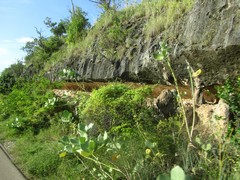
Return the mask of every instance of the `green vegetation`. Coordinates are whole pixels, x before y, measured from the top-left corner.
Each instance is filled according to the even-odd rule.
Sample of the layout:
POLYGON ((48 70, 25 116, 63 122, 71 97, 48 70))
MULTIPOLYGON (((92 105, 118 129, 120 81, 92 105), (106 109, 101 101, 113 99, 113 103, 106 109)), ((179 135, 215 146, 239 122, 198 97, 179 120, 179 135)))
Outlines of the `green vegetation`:
MULTIPOLYGON (((34 41, 26 43, 26 45, 22 49, 27 52, 27 56, 25 58, 26 69, 32 68, 31 72, 34 72, 35 74, 47 72, 51 67, 72 57, 73 56, 84 56, 85 52, 90 49, 95 52, 104 59, 112 61, 119 59, 124 55, 125 49, 131 46, 136 46, 128 40, 137 35, 135 27, 129 27, 128 22, 138 21, 146 25, 141 29, 146 37, 149 38, 161 33, 173 23, 191 9, 194 0, 181 0, 183 1, 173 0, 169 1, 165 0, 156 0, 152 1, 144 1, 140 3, 134 3, 134 1, 127 1, 126 4, 122 1, 95 1, 100 4, 104 11, 95 24, 91 27, 85 13, 80 8, 73 5, 69 19, 60 20, 60 22, 52 22, 50 18, 46 18, 44 22, 52 34, 51 36, 46 37, 36 28, 38 36, 34 41), (127 7, 119 10, 117 7, 122 7, 127 4, 127 7)), ((27 73, 28 76, 32 76, 32 74, 27 73)))
POLYGON ((240 100, 240 78, 237 78, 239 79, 233 80, 228 79, 222 87, 219 87, 218 92, 218 96, 223 99, 229 104, 232 115, 232 119, 229 125, 229 135, 234 134, 235 138, 236 136, 235 140, 239 145, 240 141, 240 100))
POLYGON ((19 61, 19 62, 16 63, 11 65, 10 67, 5 69, 0 76, 0 93, 5 94, 7 94, 11 92, 14 85, 22 75, 24 71, 24 67, 23 63, 19 61))
POLYGON ((38 132, 40 128, 49 126, 48 119, 50 118, 53 105, 55 103, 53 93, 49 91, 49 87, 51 86, 49 81, 44 79, 35 77, 34 81, 32 80, 28 82, 18 81, 10 93, 3 98, 1 102, 1 116, 0 118, 4 120, 8 120, 8 126, 14 128, 18 131, 24 131, 30 129, 35 132, 38 132))
POLYGON ((86 30, 90 25, 85 17, 86 16, 85 12, 84 12, 78 7, 76 7, 72 13, 71 11, 71 17, 69 25, 68 23, 67 34, 68 34, 67 38, 67 42, 68 44, 72 43, 76 43, 78 41, 82 40, 86 35, 86 30))
POLYGON ((145 27, 145 33, 147 37, 153 37, 162 32, 169 27, 172 23, 176 21, 184 15, 192 6, 194 2, 193 0, 183 0, 179 1, 171 0, 173 1, 165 0, 156 0, 148 1, 150 0, 145 0, 142 5, 139 6, 137 10, 133 16, 147 17, 149 19, 146 24, 145 27))
MULTIPOLYGON (((9 150, 16 163, 23 171, 29 179, 181 179, 240 179, 240 163, 240 135, 239 126, 240 98, 239 94, 240 80, 228 81, 219 90, 219 97, 223 98, 229 105, 233 116, 229 123, 229 130, 217 141, 214 136, 207 135, 200 132, 196 132, 194 118, 192 125, 188 123, 175 76, 169 56, 168 47, 164 44, 160 44, 160 50, 153 55, 158 60, 163 60, 168 66, 174 78, 177 94, 177 100, 179 108, 179 113, 167 119, 162 119, 154 107, 150 105, 153 101, 152 90, 149 86, 135 88, 119 83, 112 83, 90 93, 84 92, 79 92, 72 96, 66 94, 61 97, 55 95, 52 89, 61 87, 61 85, 43 78, 42 74, 57 62, 62 61, 74 55, 79 54, 94 46, 99 54, 111 60, 109 57, 118 58, 123 49, 127 47, 130 42, 126 42, 129 36, 134 35, 134 29, 129 29, 125 27, 128 21, 134 21, 141 18, 146 20, 145 37, 153 36, 167 28, 175 19, 180 17, 191 8, 193 0, 151 1, 144 0, 141 4, 129 6, 125 9, 119 10, 110 4, 104 8, 104 12, 94 26, 90 28, 84 12, 79 7, 73 7, 70 20, 62 20, 58 23, 52 22, 50 18, 46 18, 45 23, 52 33, 51 37, 44 37, 41 32, 36 29, 38 36, 33 42, 28 42, 23 49, 28 53, 24 63, 19 62, 4 70, 0 77, 0 143, 10 145, 9 150)), ((77 75, 75 71, 63 68, 62 74, 58 74, 62 80, 75 81, 77 75)), ((190 80, 201 71, 194 72, 189 65, 190 80)))
MULTIPOLYGON (((226 134, 221 141, 217 141, 212 137, 206 137, 200 133, 196 136, 192 136, 192 142, 190 143, 187 131, 182 125, 183 121, 182 115, 178 115, 167 120, 159 119, 156 112, 151 107, 147 106, 146 97, 150 98, 151 89, 148 87, 133 89, 123 84, 115 83, 94 91, 90 97, 88 93, 80 92, 73 98, 65 96, 56 98, 51 92, 53 86, 43 79, 36 82, 25 83, 24 87, 20 86, 15 86, 9 95, 1 95, 0 108, 1 113, 0 124, 1 133, 0 138, 1 143, 13 143, 11 153, 16 157, 15 161, 28 177, 32 179, 52 179, 56 178, 69 179, 83 178, 108 179, 115 179, 119 178, 128 179, 158 179, 163 177, 167 178, 175 172, 193 179, 200 176, 204 179, 233 179, 239 177, 239 134, 226 134), (15 104, 19 104, 17 110, 15 104), (22 97, 24 101, 18 100, 22 97)), ((237 91, 239 87, 232 88, 237 91)))
POLYGON ((97 127, 98 131, 103 132, 106 130, 112 132, 112 131, 116 133, 120 132, 125 131, 125 132, 130 131, 134 124, 143 123, 146 125, 151 123, 147 121, 153 121, 152 116, 153 118, 153 113, 150 109, 146 107, 146 102, 145 100, 152 90, 148 87, 141 89, 131 89, 125 85, 121 84, 113 84, 102 88, 96 91, 93 91, 91 96, 86 103, 85 107, 79 109, 79 113, 80 119, 82 119, 84 123, 94 123, 97 127))

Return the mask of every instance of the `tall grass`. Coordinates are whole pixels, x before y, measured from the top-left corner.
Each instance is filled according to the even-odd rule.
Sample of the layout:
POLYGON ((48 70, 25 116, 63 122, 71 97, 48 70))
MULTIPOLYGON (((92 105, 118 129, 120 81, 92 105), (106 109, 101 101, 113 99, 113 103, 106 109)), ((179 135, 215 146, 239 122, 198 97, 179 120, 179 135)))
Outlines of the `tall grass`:
POLYGON ((153 1, 149 1, 143 2, 140 11, 141 9, 141 14, 142 14, 149 19, 146 24, 145 27, 145 33, 147 37, 155 36, 160 33, 166 29, 177 20, 183 16, 188 10, 190 10, 193 4, 194 0, 185 0, 181 1, 175 0, 162 0, 158 1, 157 0, 153 1))
MULTIPOLYGON (((119 52, 114 46, 118 46, 119 49, 127 48, 127 43, 125 43, 125 37, 134 38, 130 36, 131 30, 128 29, 124 30, 124 25, 130 22, 133 23, 140 18, 143 18, 141 23, 145 23, 143 31, 147 38, 149 38, 158 35, 166 29, 173 23, 180 18, 187 12, 190 10, 195 0, 150 0, 146 0, 138 3, 129 4, 123 8, 119 10, 111 10, 107 11, 100 15, 100 16, 92 27, 87 31, 87 35, 82 39, 74 44, 68 45, 61 49, 57 52, 52 55, 50 59, 46 69, 48 69, 57 62, 65 60, 72 56, 78 56, 83 54, 90 49, 93 49, 99 53, 101 53, 103 49, 107 52, 119 52), (105 40, 113 36, 116 37, 121 37, 121 43, 111 44, 113 43, 108 44, 107 42, 112 40, 105 40), (122 36, 119 32, 108 30, 111 29, 116 29, 118 26, 122 31, 122 36)), ((115 56, 117 57, 121 57, 121 53, 115 56)))

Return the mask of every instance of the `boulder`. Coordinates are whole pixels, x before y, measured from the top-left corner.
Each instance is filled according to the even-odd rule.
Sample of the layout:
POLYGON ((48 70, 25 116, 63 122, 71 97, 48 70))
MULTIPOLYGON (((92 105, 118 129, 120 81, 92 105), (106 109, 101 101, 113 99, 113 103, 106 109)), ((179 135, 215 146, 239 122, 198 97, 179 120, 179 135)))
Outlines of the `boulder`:
POLYGON ((229 121, 229 116, 230 112, 229 105, 224 102, 224 100, 220 99, 218 103, 219 104, 204 104, 198 107, 196 110, 197 113, 199 118, 199 123, 196 129, 203 134, 207 135, 205 136, 209 136, 213 135, 213 137, 217 140, 221 140, 222 138, 226 133, 227 129, 227 125, 229 121))
POLYGON ((163 118, 167 118, 172 116, 173 115, 177 113, 177 105, 176 98, 175 94, 173 90, 172 91, 167 89, 164 89, 160 94, 154 101, 155 107, 157 107, 157 109, 159 113, 163 118))

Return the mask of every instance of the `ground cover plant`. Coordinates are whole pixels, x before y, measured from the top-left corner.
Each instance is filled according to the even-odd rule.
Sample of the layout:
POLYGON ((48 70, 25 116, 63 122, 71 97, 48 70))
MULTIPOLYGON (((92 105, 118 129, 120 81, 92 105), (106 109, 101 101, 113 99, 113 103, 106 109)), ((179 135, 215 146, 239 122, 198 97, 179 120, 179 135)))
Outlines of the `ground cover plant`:
MULTIPOLYGON (((32 66, 35 73, 39 72, 43 69, 47 71, 51 63, 55 63, 87 49, 94 43, 97 35, 101 36, 102 30, 105 36, 99 38, 99 53, 103 53, 107 47, 107 56, 115 56, 118 52, 115 45, 124 47, 128 32, 122 27, 126 19, 135 19, 144 17, 148 19, 145 30, 146 36, 153 36, 166 28, 176 19, 186 12, 194 1, 186 0, 179 1, 175 0, 169 1, 145 1, 136 6, 129 6, 121 11, 109 7, 101 16, 96 24, 90 29, 84 13, 79 9, 72 10, 71 19, 55 23, 47 18, 45 22, 53 34, 49 38, 45 37, 37 30, 39 37, 32 42, 26 44, 24 48, 27 52, 25 64, 19 63, 6 70, 0 77, 0 107, 0 142, 6 146, 13 157, 14 161, 29 179, 148 179, 240 179, 240 161, 239 100, 240 79, 228 80, 218 91, 219 97, 223 99, 229 104, 232 115, 229 124, 229 129, 218 142, 213 136, 206 136, 200 132, 194 133, 194 121, 191 126, 186 119, 180 92, 177 90, 176 98, 178 101, 179 113, 166 119, 159 115, 155 108, 147 103, 153 102, 152 89, 147 86, 136 88, 120 83, 111 83, 92 92, 78 92, 70 97, 68 91, 60 97, 53 93, 53 88, 61 87, 39 75, 34 77, 30 72, 32 66), (23 68, 29 71, 28 77, 16 78, 22 75, 23 68), (160 20, 158 16, 163 13, 167 19, 160 20)), ((161 43, 157 52, 153 54, 155 59, 163 61, 170 70, 174 78, 176 90, 178 86, 169 55, 168 45, 161 43)), ((68 69, 63 69, 62 79, 70 81, 76 81, 76 72, 68 69)), ((192 70, 188 64, 190 80, 201 72, 192 70)), ((192 83, 192 91, 194 88, 194 83, 192 83)))
MULTIPOLYGON (((65 97, 60 101, 69 100, 64 102, 67 104, 75 104, 75 108, 66 106, 60 110, 55 110, 49 121, 49 125, 44 127, 39 128, 37 133, 27 128, 22 132, 13 127, 5 126, 12 121, 9 119, 1 119, 0 126, 2 131, 0 140, 5 143, 10 142, 14 143, 13 147, 10 152, 14 155, 15 161, 28 177, 35 179, 50 179, 60 177, 64 179, 86 178, 105 179, 115 179, 119 178, 128 179, 155 179, 165 177, 169 177, 176 164, 179 165, 178 169, 179 173, 193 179, 199 177, 206 179, 216 179, 220 178, 225 179, 238 177, 239 163, 239 144, 236 144, 237 135, 227 134, 223 138, 221 142, 216 142, 213 138, 205 137, 200 134, 192 142, 195 147, 189 147, 189 139, 186 130, 182 125, 182 115, 173 117, 166 120, 158 118, 152 109, 144 105, 145 102, 141 95, 145 94, 148 95, 150 90, 148 86, 142 89, 134 89, 122 84, 111 84, 93 92, 93 96, 89 96, 88 93, 81 93, 71 100, 65 97), (119 111, 120 106, 124 107, 119 111), (95 121, 90 121, 93 117, 95 121)), ((47 98, 45 102, 49 102, 47 98)))

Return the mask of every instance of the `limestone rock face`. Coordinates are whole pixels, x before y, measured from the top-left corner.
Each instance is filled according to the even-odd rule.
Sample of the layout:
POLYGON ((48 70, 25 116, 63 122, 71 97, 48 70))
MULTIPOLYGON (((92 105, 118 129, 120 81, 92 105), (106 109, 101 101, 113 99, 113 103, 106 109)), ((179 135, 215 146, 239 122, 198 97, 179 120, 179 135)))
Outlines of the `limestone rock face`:
POLYGON ((227 78, 236 76, 240 74, 240 19, 239 21, 240 13, 240 4, 239 0, 226 0, 208 1, 198 0, 190 13, 186 17, 186 23, 182 30, 179 38, 178 39, 179 44, 183 44, 179 48, 178 54, 176 58, 176 63, 185 59, 189 61, 192 66, 196 69, 203 69, 202 81, 206 84, 222 83, 223 80, 227 78))
MULTIPOLYGON (((160 41, 166 41, 171 48, 171 57, 172 64, 177 76, 178 80, 186 82, 188 78, 188 74, 185 61, 188 61, 194 70, 201 69, 203 72, 200 78, 204 85, 219 84, 229 77, 235 77, 240 75, 240 4, 239 0, 219 0, 215 1, 197 0, 192 9, 180 19, 179 19, 167 29, 161 32, 155 37, 147 38, 144 32, 144 25, 147 19, 141 18, 126 23, 122 27, 131 32, 127 36, 125 42, 125 48, 123 49, 120 57, 109 57, 104 56, 104 48, 101 53, 95 49, 99 46, 97 36, 93 46, 85 52, 73 56, 65 61, 52 67, 49 76, 52 79, 57 79, 57 73, 64 68, 68 68, 77 72, 78 76, 78 80, 83 80, 106 81, 118 79, 129 81, 154 82, 158 82, 162 84, 167 84, 172 83, 172 78, 165 63, 155 61, 152 54, 158 49, 160 41)), ((117 51, 121 49, 116 48, 117 51)))
POLYGON ((227 128, 227 126, 229 122, 229 117, 230 111, 229 106, 223 99, 219 99, 221 100, 217 104, 211 105, 213 104, 204 104, 200 106, 196 109, 197 115, 199 116, 199 120, 200 124, 199 123, 197 129, 204 134, 213 135, 216 139, 220 140, 224 134, 226 134, 228 126, 227 128))

